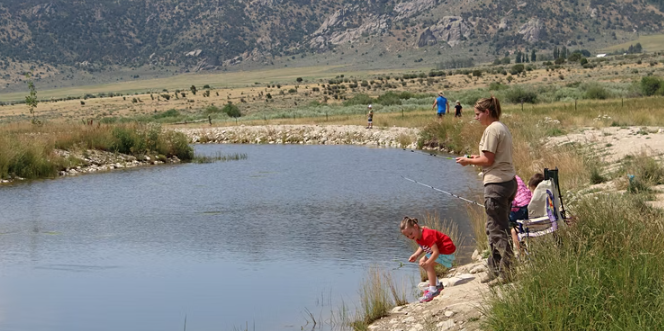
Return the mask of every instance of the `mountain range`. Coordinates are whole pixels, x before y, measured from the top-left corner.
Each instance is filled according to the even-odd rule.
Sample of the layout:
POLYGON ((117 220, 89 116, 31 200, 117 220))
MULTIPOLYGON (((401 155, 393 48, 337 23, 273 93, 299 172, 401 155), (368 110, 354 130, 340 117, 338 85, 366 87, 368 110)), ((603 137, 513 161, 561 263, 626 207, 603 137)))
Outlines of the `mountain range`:
POLYGON ((558 45, 589 49, 629 35, 660 32, 664 27, 663 0, 485 0, 159 0, 11 0, 0 3, 0 66, 9 62, 24 61, 51 65, 88 66, 122 65, 127 66, 150 64, 169 65, 199 70, 229 68, 244 62, 269 64, 274 58, 347 49, 369 40, 387 50, 408 50, 412 52, 433 47, 444 53, 455 48, 474 47, 483 51, 475 56, 485 58, 502 57, 504 53, 520 49, 546 50, 558 45))

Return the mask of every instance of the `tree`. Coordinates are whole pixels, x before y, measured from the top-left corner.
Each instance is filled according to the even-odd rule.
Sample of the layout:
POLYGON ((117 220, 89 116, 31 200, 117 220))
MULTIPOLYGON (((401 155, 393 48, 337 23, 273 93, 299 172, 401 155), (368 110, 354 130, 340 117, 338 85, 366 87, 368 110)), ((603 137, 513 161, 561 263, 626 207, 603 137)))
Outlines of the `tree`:
POLYGON ((33 82, 31 78, 31 73, 26 73, 25 77, 27 78, 27 82, 28 86, 30 92, 28 96, 25 97, 26 103, 27 104, 29 108, 29 112, 32 117, 32 122, 33 124, 37 124, 38 122, 35 116, 35 115, 34 111, 37 106, 38 102, 39 102, 37 98, 37 92, 33 82))
POLYGON ((196 89, 195 85, 192 85, 190 88, 191 91, 195 96, 197 92, 197 87, 196 89))
POLYGON ((300 83, 303 81, 302 77, 297 77, 296 80, 299 84, 300 83))
POLYGON ((222 111, 228 115, 230 117, 241 117, 241 113, 238 107, 231 102, 229 101, 222 109, 222 111))
POLYGON ((635 52, 637 53, 641 53, 642 51, 642 45, 639 43, 637 43, 634 48, 635 52))
POLYGON ((531 51, 531 55, 530 60, 531 62, 535 62, 537 57, 536 56, 536 52, 534 49, 531 51))
POLYGON ((521 52, 517 52, 515 63, 521 63, 522 61, 522 54, 521 52))
POLYGON ((554 45, 553 52, 553 58, 554 60, 558 59, 560 55, 559 50, 556 45, 555 47, 554 45))

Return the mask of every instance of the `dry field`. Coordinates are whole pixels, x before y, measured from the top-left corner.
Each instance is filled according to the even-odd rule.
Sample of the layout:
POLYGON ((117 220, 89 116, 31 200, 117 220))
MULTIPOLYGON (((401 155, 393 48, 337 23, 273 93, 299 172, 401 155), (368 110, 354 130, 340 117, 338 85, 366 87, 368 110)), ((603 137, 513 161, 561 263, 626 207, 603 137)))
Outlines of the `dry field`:
MULTIPOLYGON (((295 108, 307 105, 313 101, 331 104, 342 102, 324 94, 321 85, 327 84, 329 79, 341 76, 340 68, 329 66, 316 67, 275 69, 264 71, 200 74, 185 74, 167 78, 54 90, 38 91, 38 97, 42 99, 35 111, 37 116, 50 120, 75 120, 106 117, 130 117, 138 115, 149 115, 172 109, 185 113, 198 113, 210 105, 221 107, 229 101, 239 106, 243 114, 295 108), (87 94, 96 96, 101 93, 120 93, 124 96, 102 97, 52 102, 43 100, 63 98, 67 96, 81 97, 87 94), (204 97, 205 85, 211 86, 209 97, 204 97), (199 92, 194 96, 189 89, 194 84, 199 92), (149 94, 130 91, 153 91, 149 94), (169 94, 170 100, 164 99, 163 94, 169 94), (273 98, 266 102, 268 92, 273 98), (300 83, 295 82, 298 77, 304 80, 300 83), (321 89, 317 92, 312 91, 316 87, 321 89)), ((443 77, 407 79, 405 87, 395 79, 404 73, 395 70, 354 72, 346 73, 344 77, 358 81, 390 76, 392 84, 399 86, 396 90, 420 93, 435 93, 440 90, 449 92, 485 88, 493 81, 508 85, 563 85, 575 82, 599 82, 628 84, 639 80, 645 74, 664 75, 664 66, 659 56, 651 56, 641 61, 636 57, 617 59, 605 62, 597 62, 596 68, 586 69, 577 64, 567 64, 556 69, 547 70, 538 61, 534 70, 526 71, 520 75, 489 74, 484 72, 481 77, 460 73, 443 77)), ((28 119, 28 107, 24 104, 0 106, 0 121, 19 121, 28 119)), ((360 92, 375 96, 385 93, 387 89, 370 89, 346 89, 348 97, 360 92)), ((7 103, 11 100, 21 100, 28 94, 26 86, 26 92, 0 95, 0 101, 7 103)), ((473 69, 488 70, 496 66, 484 65, 473 69)), ((512 64, 502 66, 509 71, 512 64)))

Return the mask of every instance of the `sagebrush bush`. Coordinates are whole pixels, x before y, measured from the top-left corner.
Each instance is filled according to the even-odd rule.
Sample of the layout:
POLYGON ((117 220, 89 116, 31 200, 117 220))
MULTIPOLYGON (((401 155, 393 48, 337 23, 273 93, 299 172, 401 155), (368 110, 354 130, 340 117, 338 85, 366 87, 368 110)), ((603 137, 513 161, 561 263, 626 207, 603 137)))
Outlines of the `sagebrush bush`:
POLYGON ((519 86, 515 86, 506 91, 505 91, 504 95, 506 100, 512 103, 519 103, 523 102, 528 103, 536 103, 538 97, 536 92, 528 89, 524 89, 523 87, 519 86))

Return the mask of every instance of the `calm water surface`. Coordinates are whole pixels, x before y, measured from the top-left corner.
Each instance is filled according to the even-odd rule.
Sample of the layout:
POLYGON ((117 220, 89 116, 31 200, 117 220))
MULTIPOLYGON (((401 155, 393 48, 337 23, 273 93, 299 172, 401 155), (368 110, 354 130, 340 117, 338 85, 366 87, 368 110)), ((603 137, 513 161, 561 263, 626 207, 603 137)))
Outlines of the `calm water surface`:
MULTIPOLYGON (((320 319, 343 303, 355 310, 359 287, 369 266, 376 264, 391 270, 413 252, 397 229, 403 215, 421 216, 426 212, 436 212, 458 223, 463 232, 470 233, 463 202, 402 179, 403 175, 449 191, 461 193, 475 192, 481 187, 474 173, 455 164, 453 160, 405 150, 339 146, 197 145, 196 154, 247 153, 247 160, 201 164, 168 165, 12 185, 0 189, 0 330, 40 331, 48 330, 182 330, 186 320, 187 330, 245 330, 300 330, 307 322, 308 310, 320 319)), ((410 264, 393 272, 410 285, 418 270, 410 264)))

